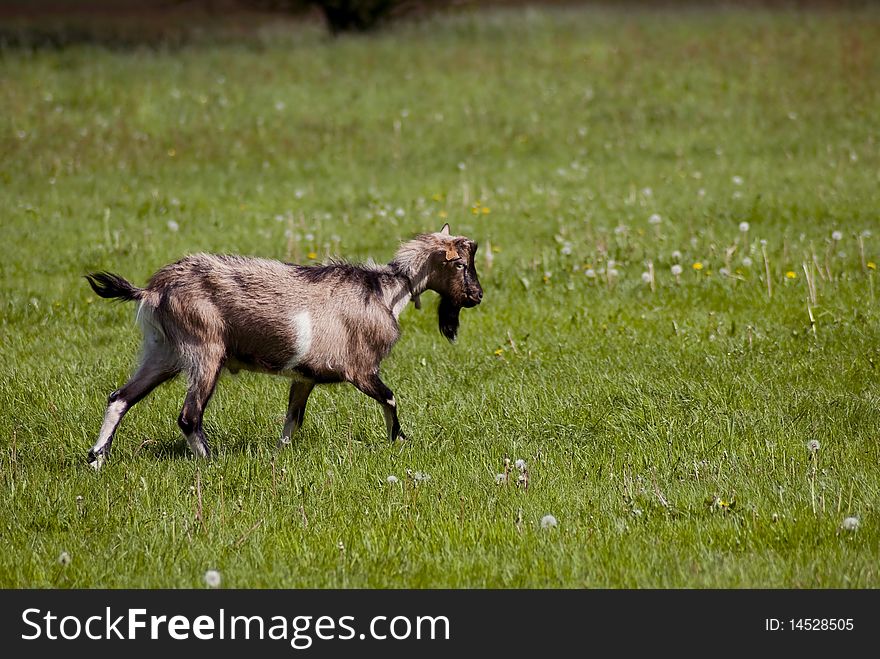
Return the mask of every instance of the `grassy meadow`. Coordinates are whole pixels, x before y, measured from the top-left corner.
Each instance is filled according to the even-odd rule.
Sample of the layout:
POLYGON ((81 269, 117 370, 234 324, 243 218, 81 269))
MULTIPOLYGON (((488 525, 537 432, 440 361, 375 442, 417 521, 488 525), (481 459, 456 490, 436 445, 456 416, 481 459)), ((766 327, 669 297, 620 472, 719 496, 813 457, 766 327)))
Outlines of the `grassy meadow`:
POLYGON ((880 280, 880 12, 521 10, 436 17, 366 37, 328 39, 317 27, 274 24, 238 40, 197 40, 178 48, 7 50, 0 53, 0 435, 0 587, 204 587, 205 570, 219 569, 224 587, 439 587, 880 588, 880 280), (332 258, 390 260, 399 241, 445 223, 480 242, 477 265, 486 296, 481 307, 463 311, 459 340, 452 346, 438 333, 435 294, 402 314, 402 338, 383 366, 383 378, 395 393, 409 442, 389 444, 379 406, 346 384, 315 390, 301 432, 288 449, 276 453, 289 387, 284 379, 246 373, 224 376, 205 416, 215 459, 194 461, 175 423, 186 385, 178 378, 132 409, 118 429, 110 462, 97 474, 85 464, 109 394, 129 376, 139 347, 133 306, 98 299, 81 276, 97 268, 118 272, 141 286, 155 269, 195 250, 242 253, 307 263, 332 258))

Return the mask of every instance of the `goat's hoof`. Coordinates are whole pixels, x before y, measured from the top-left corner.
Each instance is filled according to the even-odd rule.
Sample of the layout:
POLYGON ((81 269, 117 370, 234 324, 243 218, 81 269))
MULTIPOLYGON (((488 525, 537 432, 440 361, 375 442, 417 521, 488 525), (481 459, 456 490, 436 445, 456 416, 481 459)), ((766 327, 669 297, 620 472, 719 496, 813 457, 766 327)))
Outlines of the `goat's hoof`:
POLYGON ((409 437, 404 433, 400 430, 396 439, 397 442, 403 442, 408 441, 409 437))
POLYGON ((100 470, 106 460, 106 457, 104 453, 95 453, 91 449, 88 454, 88 464, 96 471, 100 470))

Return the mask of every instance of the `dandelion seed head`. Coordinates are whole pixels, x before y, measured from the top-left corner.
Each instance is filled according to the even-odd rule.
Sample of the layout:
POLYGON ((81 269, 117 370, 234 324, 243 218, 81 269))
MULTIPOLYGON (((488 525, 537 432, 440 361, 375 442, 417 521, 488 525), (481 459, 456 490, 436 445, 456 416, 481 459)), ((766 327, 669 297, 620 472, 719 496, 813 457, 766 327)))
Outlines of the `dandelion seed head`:
POLYGON ((206 571, 204 575, 204 580, 206 584, 209 588, 216 588, 220 586, 221 582, 221 576, 219 571, 211 569, 206 571))
POLYGON ((653 225, 657 225, 661 223, 662 219, 660 215, 655 213, 656 214, 653 214, 649 217, 648 222, 653 225))
POLYGON ((836 230, 832 232, 831 236, 834 241, 840 241, 843 237, 842 231, 836 230))
POLYGON ((527 467, 526 461, 523 459, 517 459, 514 464, 516 468, 520 470, 520 471, 524 471, 527 467))
POLYGON ((390 475, 386 478, 386 482, 389 484, 394 484, 398 483, 398 478, 394 475, 390 475))
POLYGON ((70 554, 66 551, 62 551, 59 555, 57 561, 62 567, 68 566, 71 562, 71 558, 70 554))
POLYGON ((742 260, 742 265, 746 267, 751 267, 753 263, 751 258, 747 256, 745 256, 742 260))
POLYGON ((541 518, 540 525, 543 529, 553 528, 557 526, 557 519, 551 514, 547 514, 541 518))
POLYGON ((673 275, 677 277, 681 275, 683 270, 682 266, 678 264, 675 264, 671 266, 671 271, 673 275))
POLYGON ((807 449, 811 452, 817 452, 820 448, 820 442, 815 439, 810 439, 806 444, 807 449))
POLYGON ((845 518, 842 522, 841 526, 844 530, 852 532, 857 530, 860 524, 859 518, 851 516, 845 518))
POLYGON ((731 180, 732 180, 733 184, 738 186, 743 184, 744 180, 741 176, 733 176, 731 180))
POLYGON ((177 232, 179 229, 179 225, 176 221, 170 220, 167 223, 167 228, 172 232, 177 232))
POLYGON ((586 277, 591 278, 591 279, 596 277, 596 271, 592 268, 587 268, 584 273, 586 277))
POLYGON ((501 473, 495 475, 495 483, 500 485, 504 483, 505 482, 507 478, 505 474, 501 473))
POLYGON ((682 253, 678 250, 674 250, 671 255, 672 259, 677 261, 682 259, 682 253))
POLYGON ((746 221, 742 221, 739 225, 739 231, 743 233, 744 233, 748 232, 750 228, 750 224, 746 221))
POLYGON ((641 275, 642 281, 645 283, 650 283, 652 278, 650 273, 648 272, 643 272, 641 275))

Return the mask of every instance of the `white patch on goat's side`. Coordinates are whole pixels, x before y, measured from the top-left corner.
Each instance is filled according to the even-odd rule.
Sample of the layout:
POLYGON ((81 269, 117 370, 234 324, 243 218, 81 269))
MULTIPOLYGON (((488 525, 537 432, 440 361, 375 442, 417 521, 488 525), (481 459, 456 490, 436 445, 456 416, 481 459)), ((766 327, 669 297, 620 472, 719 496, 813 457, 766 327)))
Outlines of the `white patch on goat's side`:
POLYGON ((392 398, 394 397, 390 398, 386 401, 388 405, 393 406, 391 407, 396 407, 396 402, 394 398, 392 398))
POLYGON ((291 323, 295 336, 295 350, 294 354, 285 366, 285 370, 292 371, 303 359, 311 348, 313 337, 313 328, 311 318, 308 311, 302 311, 293 315, 291 323))
POLYGON ((101 453, 106 445, 112 438, 116 428, 127 410, 126 403, 122 400, 116 400, 109 404, 106 410, 104 419, 100 430, 98 439, 92 448, 92 452, 97 455, 101 453))

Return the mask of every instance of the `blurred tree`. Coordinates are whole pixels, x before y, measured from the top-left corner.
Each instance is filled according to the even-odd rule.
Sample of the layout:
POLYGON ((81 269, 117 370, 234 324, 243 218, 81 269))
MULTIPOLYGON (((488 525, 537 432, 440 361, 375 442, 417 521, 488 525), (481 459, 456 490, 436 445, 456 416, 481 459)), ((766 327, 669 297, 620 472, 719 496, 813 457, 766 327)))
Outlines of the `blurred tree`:
POLYGON ((345 32, 366 32, 374 29, 397 16, 414 10, 451 4, 451 0, 242 0, 246 5, 263 10, 280 11, 291 13, 302 13, 314 7, 322 14, 331 33, 335 35, 345 32))

